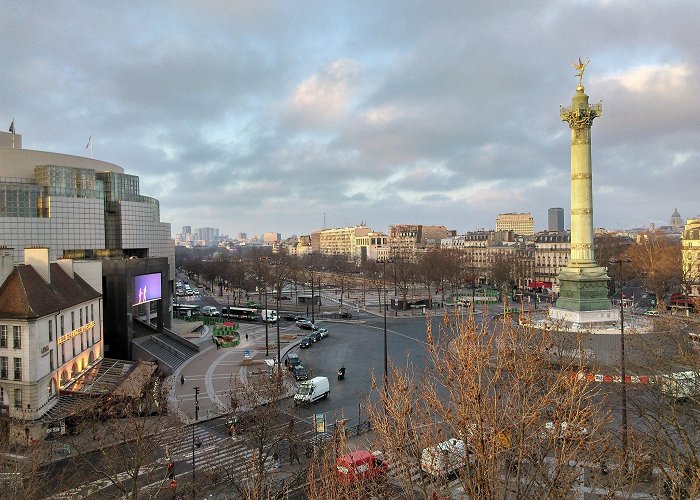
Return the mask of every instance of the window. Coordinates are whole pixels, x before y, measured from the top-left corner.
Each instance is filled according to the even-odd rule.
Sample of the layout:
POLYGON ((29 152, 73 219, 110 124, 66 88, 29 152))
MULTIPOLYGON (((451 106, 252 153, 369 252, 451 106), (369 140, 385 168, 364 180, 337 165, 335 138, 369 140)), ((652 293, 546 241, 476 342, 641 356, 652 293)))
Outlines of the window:
POLYGON ((15 389, 14 392, 14 406, 17 410, 22 408, 22 390, 20 389, 15 389))
POLYGON ((4 379, 8 379, 8 372, 9 368, 8 363, 8 357, 4 356, 0 357, 0 378, 4 379))
POLYGON ((7 347, 8 337, 7 339, 8 333, 8 329, 7 325, 0 325, 0 347, 7 347))
POLYGON ((76 345, 75 338, 73 338, 72 340, 71 338, 72 352, 72 356, 75 357, 76 355, 76 345))
POLYGON ((71 313, 71 331, 75 330, 75 313, 73 310, 71 313))
POLYGON ((92 344, 94 345, 95 341, 95 335, 94 328, 91 329, 92 344))
POLYGON ((13 326, 13 345, 14 349, 21 349, 21 336, 22 330, 21 326, 13 326))
POLYGON ((48 325, 49 334, 48 337, 50 343, 53 339, 53 324, 52 320, 49 320, 48 325))
POLYGON ((79 325, 82 326, 83 326, 83 310, 84 309, 80 308, 79 313, 79 321, 80 321, 79 325))
POLYGON ((54 367, 53 349, 51 349, 50 352, 50 369, 52 372, 55 368, 54 367))
POLYGON ((17 380, 21 380, 22 378, 22 359, 20 358, 14 358, 14 379, 17 380))
POLYGON ((81 333, 80 336, 80 351, 82 352, 84 349, 84 333, 81 333))
POLYGON ((94 304, 91 304, 90 307, 90 321, 94 321, 94 304))
POLYGON ((61 345, 61 364, 65 363, 65 343, 64 343, 62 344, 61 345))
POLYGON ((64 331, 64 317, 65 316, 61 315, 60 320, 60 326, 61 336, 63 336, 65 332, 64 331))
POLYGON ((0 388, 0 404, 4 404, 5 396, 4 397, 4 392, 5 392, 3 387, 1 385, 0 388))

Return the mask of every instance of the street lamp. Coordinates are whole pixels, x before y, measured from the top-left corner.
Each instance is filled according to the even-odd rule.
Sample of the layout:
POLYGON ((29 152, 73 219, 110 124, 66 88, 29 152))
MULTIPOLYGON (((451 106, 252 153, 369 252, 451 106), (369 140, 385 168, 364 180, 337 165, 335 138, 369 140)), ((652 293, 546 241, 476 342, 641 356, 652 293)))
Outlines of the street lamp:
POLYGON ((265 306, 264 309, 263 318, 265 325, 265 339, 266 347, 265 351, 266 353, 266 357, 269 356, 269 351, 268 328, 268 316, 267 305, 268 307, 267 300, 267 284, 265 284, 264 293, 265 306))
POLYGON ((192 471, 193 485, 195 484, 196 478, 196 469, 195 446, 199 448, 202 444, 200 439, 195 440, 195 431, 196 423, 198 419, 199 406, 198 401, 199 387, 194 387, 195 395, 195 421, 192 425, 192 471))
MULTIPOLYGON (((383 295, 384 293, 383 313, 384 356, 384 373, 383 386, 386 395, 388 392, 388 355, 387 332, 387 301, 386 276, 386 266, 387 260, 382 258, 383 268, 382 281, 383 295)), ((380 295, 380 304, 381 302, 381 293, 380 295)))
POLYGON ((622 405, 621 409, 622 425, 622 443, 624 463, 624 469, 627 470, 628 429, 627 401, 626 386, 625 342, 624 341, 624 315, 622 283, 622 268, 623 264, 632 262, 630 258, 613 258, 608 261, 612 264, 618 264, 618 274, 620 294, 620 362, 622 389, 621 393, 622 405))
POLYGON ((278 284, 279 288, 278 287, 277 300, 276 323, 277 345, 277 366, 278 372, 281 376, 280 366, 281 368, 281 357, 280 334, 280 303, 281 285, 278 284))

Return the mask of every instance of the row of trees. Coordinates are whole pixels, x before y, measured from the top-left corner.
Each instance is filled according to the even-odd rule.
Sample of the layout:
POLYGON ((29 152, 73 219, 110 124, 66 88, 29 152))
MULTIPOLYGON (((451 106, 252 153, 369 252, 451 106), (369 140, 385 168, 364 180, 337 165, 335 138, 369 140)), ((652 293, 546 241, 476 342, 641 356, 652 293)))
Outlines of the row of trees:
MULTIPOLYGON (((192 251, 191 255, 178 257, 177 266, 197 273, 213 289, 220 280, 234 288, 252 290, 272 287, 280 293, 284 285, 310 282, 324 272, 324 282, 338 289, 342 300, 351 289, 360 290, 389 288, 406 303, 407 297, 418 294, 431 296, 434 290, 454 292, 466 285, 472 285, 484 279, 496 287, 505 289, 532 277, 529 260, 517 252, 495 252, 487 266, 473 262, 469 253, 454 249, 435 249, 418 256, 396 253, 386 262, 367 261, 360 263, 352 262, 343 256, 314 255, 297 258, 255 249, 244 257, 222 254, 213 257, 204 250, 192 251)), ((596 237, 596 259, 601 266, 608 267, 611 259, 630 259, 631 263, 622 269, 622 283, 636 283, 662 297, 668 290, 679 290, 694 278, 683 274, 680 243, 657 231, 649 231, 638 236, 636 241, 606 234, 596 237)), ((617 269, 611 270, 611 291, 619 278, 617 269)))

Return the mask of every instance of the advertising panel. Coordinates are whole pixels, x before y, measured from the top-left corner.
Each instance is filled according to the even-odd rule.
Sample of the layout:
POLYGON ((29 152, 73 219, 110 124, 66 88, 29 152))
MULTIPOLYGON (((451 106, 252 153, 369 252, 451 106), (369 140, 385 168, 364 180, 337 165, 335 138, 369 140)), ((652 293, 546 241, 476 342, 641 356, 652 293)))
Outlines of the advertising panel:
POLYGON ((160 299, 161 297, 161 273, 151 273, 153 274, 139 275, 134 277, 134 294, 133 305, 136 305, 160 299))

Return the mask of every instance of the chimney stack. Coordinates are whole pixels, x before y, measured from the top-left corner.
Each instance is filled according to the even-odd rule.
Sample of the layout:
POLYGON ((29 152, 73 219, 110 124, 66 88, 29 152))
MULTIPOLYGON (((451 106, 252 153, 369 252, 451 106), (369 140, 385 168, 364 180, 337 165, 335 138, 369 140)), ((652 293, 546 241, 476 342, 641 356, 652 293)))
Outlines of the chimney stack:
POLYGON ((11 248, 4 246, 0 246, 0 286, 4 283, 7 278, 14 268, 13 248, 11 248))
POLYGON ((25 249, 25 264, 32 266, 37 272, 47 283, 51 282, 50 278, 49 249, 45 247, 31 247, 25 249))

